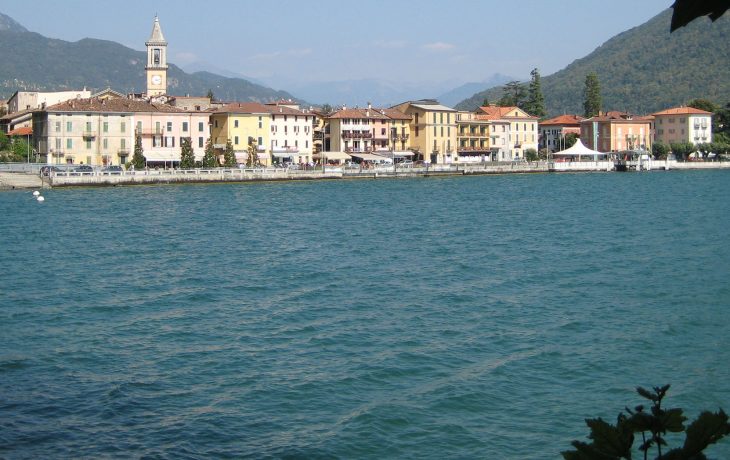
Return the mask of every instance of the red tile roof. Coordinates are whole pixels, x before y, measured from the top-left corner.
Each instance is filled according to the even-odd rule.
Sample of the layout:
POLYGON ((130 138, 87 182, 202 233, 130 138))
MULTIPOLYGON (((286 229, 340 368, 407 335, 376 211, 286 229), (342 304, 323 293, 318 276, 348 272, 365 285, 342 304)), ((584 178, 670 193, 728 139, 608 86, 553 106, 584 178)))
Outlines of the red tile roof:
POLYGON ((699 109, 691 107, 674 107, 676 108, 671 108, 661 111, 653 113, 652 115, 690 115, 694 114, 703 115, 710 115, 713 113, 699 109))
POLYGON ((493 106, 482 106, 477 110, 477 114, 482 115, 486 115, 491 118, 483 118, 486 119, 513 118, 527 118, 538 119, 538 118, 527 113, 527 117, 518 117, 510 116, 509 113, 514 110, 522 110, 515 106, 505 107, 497 106, 493 106))
POLYGON ((566 125, 579 126, 580 123, 584 118, 580 116, 572 114, 568 114, 564 115, 561 115, 544 121, 539 123, 541 126, 554 125, 566 125))
POLYGON ((211 110, 212 113, 228 113, 251 114, 271 114, 275 115, 279 114, 286 115, 309 116, 313 116, 313 114, 281 105, 269 104, 264 104, 256 102, 234 102, 217 109, 211 110))
POLYGON ((352 108, 350 109, 342 109, 334 112, 327 117, 330 119, 369 119, 386 120, 389 118, 380 111, 385 109, 369 108, 352 108))
POLYGON ((188 113, 188 111, 165 104, 149 103, 149 102, 123 98, 99 99, 101 98, 89 98, 85 99, 73 99, 56 104, 46 108, 45 111, 56 112, 98 112, 121 113, 156 112, 173 113, 188 113))
POLYGON ((8 132, 8 136, 29 136, 33 134, 33 130, 32 127, 21 127, 15 129, 8 132))

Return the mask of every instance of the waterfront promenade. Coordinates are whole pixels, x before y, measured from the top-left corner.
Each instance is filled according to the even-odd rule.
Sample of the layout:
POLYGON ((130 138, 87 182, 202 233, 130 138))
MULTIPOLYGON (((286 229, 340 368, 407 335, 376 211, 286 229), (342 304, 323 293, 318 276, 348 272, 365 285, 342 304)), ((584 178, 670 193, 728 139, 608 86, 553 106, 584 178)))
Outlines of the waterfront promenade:
MULTIPOLYGON (((45 177, 39 177, 38 168, 43 165, 27 165, 16 170, 0 171, 0 189, 52 187, 140 185, 151 184, 280 181, 305 180, 362 179, 417 177, 544 173, 555 172, 607 172, 616 171, 613 161, 563 162, 541 161, 537 162, 494 162, 474 164, 459 164, 406 167, 381 166, 369 168, 337 167, 318 168, 305 170, 285 168, 246 168, 182 169, 156 169, 114 172, 101 171, 81 172, 71 170, 54 172, 45 177)), ((631 170, 643 171, 654 170, 722 169, 730 169, 730 161, 716 162, 678 162, 674 160, 656 160, 640 162, 630 162, 626 165, 631 170)))

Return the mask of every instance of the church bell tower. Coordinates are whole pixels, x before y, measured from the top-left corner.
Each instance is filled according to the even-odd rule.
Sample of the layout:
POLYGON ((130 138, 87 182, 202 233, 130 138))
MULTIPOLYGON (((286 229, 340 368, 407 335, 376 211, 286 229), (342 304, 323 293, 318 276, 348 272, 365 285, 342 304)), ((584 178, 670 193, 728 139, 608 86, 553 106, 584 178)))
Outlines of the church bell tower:
POLYGON ((147 80, 147 96, 158 96, 166 94, 167 90, 167 59, 166 55, 167 49, 167 44, 162 33, 158 17, 155 16, 152 32, 150 38, 145 44, 147 48, 147 63, 145 67, 147 80))

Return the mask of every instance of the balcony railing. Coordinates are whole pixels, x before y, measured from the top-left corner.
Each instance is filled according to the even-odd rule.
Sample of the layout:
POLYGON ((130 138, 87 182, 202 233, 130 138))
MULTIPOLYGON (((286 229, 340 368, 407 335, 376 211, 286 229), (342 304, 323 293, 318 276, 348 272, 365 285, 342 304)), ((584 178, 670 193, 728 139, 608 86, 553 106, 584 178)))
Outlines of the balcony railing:
POLYGON ((126 149, 118 149, 117 153, 119 157, 120 156, 127 156, 130 154, 130 150, 125 148, 126 149))
POLYGON ((84 131, 83 135, 83 138, 87 139, 91 139, 96 138, 96 133, 93 131, 84 131))
POLYGON ((138 135, 163 135, 164 133, 163 129, 161 128, 145 128, 141 130, 135 128, 135 134, 138 135))

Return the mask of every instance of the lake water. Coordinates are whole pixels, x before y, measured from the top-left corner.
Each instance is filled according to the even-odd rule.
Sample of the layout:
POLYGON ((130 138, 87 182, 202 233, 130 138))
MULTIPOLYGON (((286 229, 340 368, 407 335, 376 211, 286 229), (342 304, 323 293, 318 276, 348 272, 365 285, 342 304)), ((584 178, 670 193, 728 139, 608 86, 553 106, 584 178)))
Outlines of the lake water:
MULTIPOLYGON (((0 192, 0 457, 5 458, 487 458, 552 459, 589 433, 583 419, 600 416, 613 421, 622 408, 642 402, 633 388, 672 383, 666 406, 683 408, 692 419, 703 409, 730 411, 730 171, 516 175, 480 177, 66 189, 44 190, 45 203, 37 203, 28 191, 0 192)), ((707 451, 714 458, 730 458, 730 439, 707 451)))

